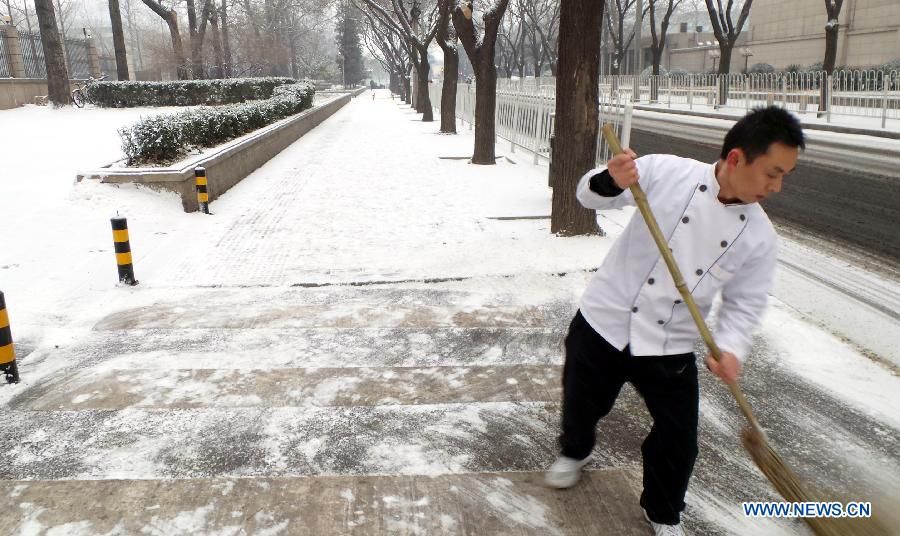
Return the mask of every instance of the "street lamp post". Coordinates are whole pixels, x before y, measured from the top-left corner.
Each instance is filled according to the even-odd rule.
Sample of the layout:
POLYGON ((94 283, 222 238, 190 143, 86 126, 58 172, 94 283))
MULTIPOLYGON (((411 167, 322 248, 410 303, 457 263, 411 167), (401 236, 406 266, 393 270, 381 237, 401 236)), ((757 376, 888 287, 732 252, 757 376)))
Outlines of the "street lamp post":
POLYGON ((748 47, 743 47, 740 51, 741 55, 745 58, 745 64, 744 73, 747 74, 748 72, 748 63, 749 57, 753 56, 752 50, 748 47))

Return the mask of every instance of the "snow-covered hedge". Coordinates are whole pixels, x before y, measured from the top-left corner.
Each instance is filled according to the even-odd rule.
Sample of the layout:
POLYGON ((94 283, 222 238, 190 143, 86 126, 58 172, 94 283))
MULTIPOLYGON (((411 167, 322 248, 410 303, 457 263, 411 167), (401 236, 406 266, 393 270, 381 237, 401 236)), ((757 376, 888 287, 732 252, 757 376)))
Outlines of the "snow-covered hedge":
POLYGON ((770 64, 766 63, 757 63, 749 67, 748 72, 752 74, 764 74, 773 73, 777 70, 770 64))
POLYGON ((86 87, 86 96, 88 101, 102 107, 175 106, 214 105, 240 103, 249 100, 267 99, 271 97, 275 88, 287 84, 293 84, 295 80, 288 78, 267 77, 214 80, 194 80, 161 82, 113 81, 94 82, 86 87))
POLYGON ((887 62, 883 64, 880 68, 883 72, 888 72, 896 71, 900 72, 900 58, 898 58, 887 62))
POLYGON ((311 107, 315 91, 313 84, 306 82, 276 87, 273 96, 265 100, 241 104, 234 104, 215 107, 202 107, 170 115, 155 116, 143 119, 137 123, 119 130, 123 149, 129 165, 142 164, 161 164, 171 162, 181 158, 193 147, 213 147, 311 107))

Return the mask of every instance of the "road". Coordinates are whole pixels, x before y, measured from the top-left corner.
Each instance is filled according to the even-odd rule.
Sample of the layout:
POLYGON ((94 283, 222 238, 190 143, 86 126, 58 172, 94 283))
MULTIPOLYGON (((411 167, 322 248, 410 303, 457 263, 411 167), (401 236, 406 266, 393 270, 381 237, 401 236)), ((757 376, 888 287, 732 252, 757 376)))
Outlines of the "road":
MULTIPOLYGON (((890 264, 900 264, 900 180, 821 167, 801 161, 794 172, 785 179, 782 192, 768 199, 763 205, 773 221, 796 228, 804 232, 845 246, 855 251, 890 264)), ((711 162, 717 158, 719 148, 644 131, 634 131, 631 146, 638 154, 669 153, 711 162)))

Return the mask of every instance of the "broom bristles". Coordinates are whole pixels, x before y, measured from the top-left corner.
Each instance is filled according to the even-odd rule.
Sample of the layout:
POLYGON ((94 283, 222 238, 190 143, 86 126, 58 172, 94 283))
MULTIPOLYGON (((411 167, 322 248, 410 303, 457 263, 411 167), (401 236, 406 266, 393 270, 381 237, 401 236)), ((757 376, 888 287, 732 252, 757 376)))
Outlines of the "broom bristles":
MULTIPOLYGON (((743 445, 755 463, 772 484, 780 495, 788 502, 833 502, 834 498, 827 499, 821 494, 815 497, 811 494, 796 475, 770 446, 762 433, 757 429, 746 427, 741 435, 743 445)), ((888 536, 890 533, 885 523, 873 513, 871 518, 817 518, 809 517, 803 518, 817 536, 888 536)), ((836 501, 844 503, 847 501, 836 501)))

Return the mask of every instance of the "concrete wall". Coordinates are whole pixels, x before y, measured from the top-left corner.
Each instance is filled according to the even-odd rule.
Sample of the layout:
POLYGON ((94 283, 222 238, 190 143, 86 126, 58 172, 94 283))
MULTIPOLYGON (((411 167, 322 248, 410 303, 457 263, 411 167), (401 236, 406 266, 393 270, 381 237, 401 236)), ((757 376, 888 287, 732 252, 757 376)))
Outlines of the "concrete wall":
POLYGON ((35 96, 43 96, 48 94, 47 80, 43 79, 0 78, 0 110, 15 108, 25 104, 33 104, 35 96))
MULTIPOLYGON (((46 79, 10 78, 0 78, 0 110, 15 108, 27 104, 34 104, 35 97, 48 95, 48 88, 46 79)), ((79 82, 81 81, 70 81, 70 89, 74 89, 79 82)))
POLYGON ((213 201, 244 178, 348 103, 352 96, 346 93, 296 116, 277 123, 239 140, 225 144, 217 153, 186 160, 170 168, 143 168, 111 167, 79 173, 77 180, 94 179, 106 183, 136 183, 145 185, 153 189, 177 192, 180 196, 184 210, 190 212, 199 210, 195 188, 194 169, 200 165, 207 169, 209 201, 213 201))

